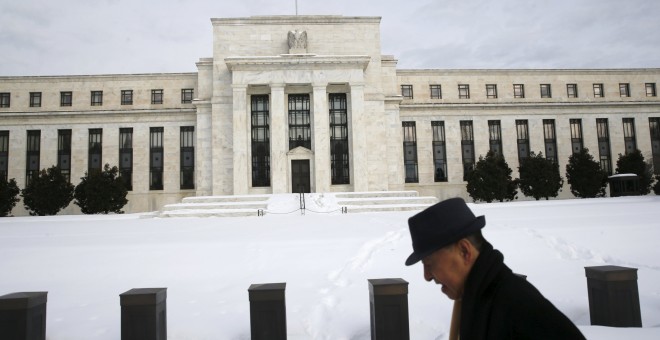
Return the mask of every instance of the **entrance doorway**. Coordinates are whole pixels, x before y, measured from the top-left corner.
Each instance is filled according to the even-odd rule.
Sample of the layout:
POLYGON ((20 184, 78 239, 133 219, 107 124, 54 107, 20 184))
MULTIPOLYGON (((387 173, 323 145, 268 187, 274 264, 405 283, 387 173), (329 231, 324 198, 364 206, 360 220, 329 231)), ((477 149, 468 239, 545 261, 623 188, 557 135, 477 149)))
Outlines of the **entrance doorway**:
POLYGON ((310 178, 310 160, 291 160, 291 173, 292 193, 311 193, 310 178))

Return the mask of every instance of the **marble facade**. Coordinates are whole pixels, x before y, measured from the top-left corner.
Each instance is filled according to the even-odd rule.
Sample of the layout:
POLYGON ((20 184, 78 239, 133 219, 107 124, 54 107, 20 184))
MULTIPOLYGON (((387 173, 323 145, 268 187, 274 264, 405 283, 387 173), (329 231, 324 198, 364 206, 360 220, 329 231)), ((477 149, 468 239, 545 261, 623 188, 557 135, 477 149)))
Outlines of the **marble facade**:
MULTIPOLYGON (((190 196, 262 194, 294 192, 296 179, 295 161, 304 161, 309 163, 309 192, 416 190, 421 194, 443 198, 461 196, 468 199, 463 178, 460 121, 470 121, 474 125, 474 156, 485 155, 489 149, 488 121, 498 121, 501 125, 502 151, 515 175, 518 166, 516 120, 528 120, 530 149, 535 152, 544 151, 543 119, 555 121, 558 159, 562 172, 572 151, 569 120, 580 118, 583 144, 598 158, 596 119, 607 119, 613 167, 619 153, 625 153, 622 119, 634 118, 636 144, 648 160, 660 151, 652 147, 654 135, 649 128, 650 121, 660 118, 660 102, 656 94, 650 95, 647 87, 660 81, 660 69, 566 70, 400 70, 394 56, 381 54, 380 17, 306 16, 269 16, 261 17, 211 19, 213 34, 213 56, 198 59, 196 73, 27 77, 0 77, 0 93, 10 94, 11 105, 0 108, 0 130, 9 132, 8 177, 15 178, 22 188, 26 174, 26 130, 41 130, 40 168, 57 163, 58 129, 72 129, 72 157, 71 178, 75 185, 87 170, 89 129, 103 128, 103 163, 117 164, 119 128, 133 128, 133 189, 129 194, 127 212, 152 211, 190 196), (348 132, 349 182, 344 184, 332 184, 329 102, 331 94, 345 94, 348 132), (252 96, 268 96, 268 125, 270 186, 253 185, 251 100, 252 96), (310 147, 290 147, 288 97, 301 94, 309 96, 310 147), (162 190, 149 190, 149 131, 151 127, 164 127, 164 184, 162 190), (195 189, 181 189, 180 127, 195 127, 195 189), (417 182, 405 183, 402 122, 416 123, 417 182), (434 171, 432 122, 444 122, 446 135, 447 181, 435 181, 434 171), (90 105, 91 91, 103 91, 103 105, 90 105), (129 105, 121 105, 120 96, 124 90, 132 90, 134 101, 129 105), (152 89, 163 89, 163 103, 155 104, 150 100, 152 89), (61 106, 61 91, 72 91, 72 106, 61 106), (193 89, 193 102, 182 102, 180 94, 183 89, 193 89), (30 93, 40 93, 42 104, 36 107, 29 105, 30 93), (525 85, 525 98, 515 98, 513 84, 525 85), (604 97, 594 97, 593 84, 603 84, 604 97), (470 97, 461 99, 458 87, 469 85, 470 97), (551 97, 540 96, 540 84, 552 89, 551 97), (497 98, 487 96, 486 86, 497 86, 497 98), (630 96, 621 96, 620 84, 629 84, 630 96), (577 88, 577 96, 567 96, 568 84, 577 88), (409 97, 402 96, 402 84, 413 91, 409 97), (440 89, 441 95, 431 95, 431 87, 440 89)), ((560 197, 572 197, 566 185, 560 197)), ((20 202, 13 213, 25 214, 20 202)), ((78 213, 72 204, 65 213, 78 213)))

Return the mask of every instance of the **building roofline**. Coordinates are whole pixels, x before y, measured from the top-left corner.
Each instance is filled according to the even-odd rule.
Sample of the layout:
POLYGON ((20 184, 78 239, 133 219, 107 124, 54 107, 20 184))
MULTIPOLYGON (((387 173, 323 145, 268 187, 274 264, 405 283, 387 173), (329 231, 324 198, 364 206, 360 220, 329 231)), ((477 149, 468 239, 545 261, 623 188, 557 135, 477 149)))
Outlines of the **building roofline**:
POLYGON ((329 24, 352 23, 366 23, 379 24, 381 21, 381 17, 377 16, 352 16, 330 15, 283 15, 279 16, 259 16, 228 18, 211 18, 212 25, 257 25, 262 24, 266 25, 277 24, 299 24, 303 23, 308 24, 329 24))
POLYGON ((188 72, 184 73, 148 73, 126 74, 109 74, 87 75, 49 75, 27 76, 0 76, 0 80, 58 80, 56 79, 65 80, 83 79, 102 78, 115 78, 119 77, 128 78, 148 78, 171 77, 195 77, 199 74, 196 72, 188 72))
POLYGON ((568 68, 552 69, 534 69, 531 68, 527 69, 396 69, 397 74, 416 74, 418 73, 427 75, 430 74, 470 74, 468 73, 478 74, 489 73, 494 74, 521 73, 583 73, 587 74, 604 73, 612 73, 645 72, 656 72, 660 73, 660 68, 622 68, 600 69, 572 69, 568 68))

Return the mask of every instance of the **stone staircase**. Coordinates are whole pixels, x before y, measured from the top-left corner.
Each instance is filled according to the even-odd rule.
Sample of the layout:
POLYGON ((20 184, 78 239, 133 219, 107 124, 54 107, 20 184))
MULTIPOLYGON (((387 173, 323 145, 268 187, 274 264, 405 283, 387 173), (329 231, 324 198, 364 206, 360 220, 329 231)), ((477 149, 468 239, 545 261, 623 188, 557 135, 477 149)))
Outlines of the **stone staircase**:
POLYGON ((213 216, 226 217, 258 216, 259 210, 266 210, 268 206, 268 201, 272 195, 236 195, 234 196, 211 196, 189 197, 184 198, 181 203, 167 205, 163 207, 163 211, 156 216, 160 217, 209 217, 213 216))
MULTIPOLYGON (((184 198, 181 203, 165 205, 162 211, 148 217, 233 217, 257 216, 261 213, 266 214, 286 214, 299 211, 298 194, 292 194, 272 195, 265 195, 208 196, 184 198)), ((383 191, 381 192, 352 192, 340 193, 306 194, 306 208, 308 212, 339 213, 343 207, 346 213, 400 211, 422 210, 438 201, 435 197, 420 197, 416 191, 383 191), (321 202, 314 201, 320 197, 324 197, 321 202)))
POLYGON ((401 211, 422 210, 439 201, 436 197, 420 197, 416 191, 385 191, 383 192, 362 192, 338 193, 335 195, 338 206, 346 207, 347 213, 373 212, 394 211, 401 211))

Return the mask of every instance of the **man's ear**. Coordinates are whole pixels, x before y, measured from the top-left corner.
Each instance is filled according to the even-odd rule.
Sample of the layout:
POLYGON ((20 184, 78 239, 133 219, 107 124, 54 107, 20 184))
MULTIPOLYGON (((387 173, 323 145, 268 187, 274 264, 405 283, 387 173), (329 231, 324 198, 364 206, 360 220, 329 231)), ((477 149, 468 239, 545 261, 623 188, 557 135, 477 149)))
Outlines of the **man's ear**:
POLYGON ((462 238, 464 239, 459 240, 457 244, 458 250, 460 255, 462 259, 468 263, 473 262, 477 254, 477 250, 476 249, 467 238, 462 238))

